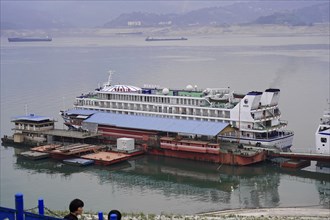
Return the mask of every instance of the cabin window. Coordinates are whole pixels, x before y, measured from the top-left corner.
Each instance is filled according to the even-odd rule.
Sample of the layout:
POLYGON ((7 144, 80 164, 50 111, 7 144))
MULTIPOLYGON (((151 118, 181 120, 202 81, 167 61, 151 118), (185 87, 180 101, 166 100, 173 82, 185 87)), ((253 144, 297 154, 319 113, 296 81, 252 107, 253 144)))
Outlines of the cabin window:
POLYGON ((323 138, 322 136, 321 141, 321 143, 327 143, 327 138, 323 138))

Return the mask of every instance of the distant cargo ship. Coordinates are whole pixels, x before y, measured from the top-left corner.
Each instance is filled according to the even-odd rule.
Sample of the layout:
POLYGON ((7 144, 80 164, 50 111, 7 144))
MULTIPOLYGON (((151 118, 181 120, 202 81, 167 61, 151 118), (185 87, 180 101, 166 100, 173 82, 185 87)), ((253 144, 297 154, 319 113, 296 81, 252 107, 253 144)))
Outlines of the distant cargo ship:
POLYGON ((12 42, 33 42, 46 41, 50 42, 48 41, 52 41, 52 38, 48 37, 41 38, 31 37, 12 37, 7 39, 9 40, 7 41, 12 42))
POLYGON ((144 40, 147 41, 169 41, 184 40, 188 40, 188 39, 183 37, 177 38, 158 38, 148 37, 144 40))

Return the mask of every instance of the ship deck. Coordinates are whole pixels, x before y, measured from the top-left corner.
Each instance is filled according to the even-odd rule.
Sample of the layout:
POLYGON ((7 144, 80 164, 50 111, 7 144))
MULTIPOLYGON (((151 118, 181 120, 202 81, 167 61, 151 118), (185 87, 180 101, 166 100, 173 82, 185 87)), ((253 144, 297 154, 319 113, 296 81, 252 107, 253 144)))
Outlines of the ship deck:
POLYGON ((131 157, 130 156, 129 154, 126 154, 118 152, 99 152, 97 153, 89 154, 82 156, 81 157, 81 158, 86 159, 94 160, 96 165, 109 165, 123 161, 124 161, 131 157))
POLYGON ((49 152, 58 148, 62 147, 62 145, 52 144, 47 145, 39 146, 31 148, 32 151, 43 152, 49 152))
POLYGON ((74 144, 63 146, 62 146, 54 150, 50 151, 50 154, 52 158, 57 159, 66 159, 72 157, 78 157, 84 154, 87 154, 93 152, 97 152, 104 149, 105 147, 106 146, 94 145, 86 144, 76 143, 78 144, 74 144))
POLYGON ((102 135, 100 134, 87 132, 75 131, 60 129, 53 129, 55 130, 44 131, 41 133, 48 135, 56 136, 61 137, 66 137, 79 139, 83 139, 97 137, 102 135))

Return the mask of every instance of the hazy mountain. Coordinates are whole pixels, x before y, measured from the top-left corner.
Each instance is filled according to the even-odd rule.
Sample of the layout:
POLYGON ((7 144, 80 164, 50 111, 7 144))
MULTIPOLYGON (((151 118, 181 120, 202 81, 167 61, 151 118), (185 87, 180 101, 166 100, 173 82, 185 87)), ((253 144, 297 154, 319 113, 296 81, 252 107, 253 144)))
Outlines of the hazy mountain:
POLYGON ((295 25, 293 26, 302 25, 309 25, 315 23, 328 23, 329 21, 329 12, 330 4, 328 3, 323 3, 325 4, 320 4, 303 8, 287 12, 277 13, 267 16, 263 16, 257 19, 254 23, 261 24, 278 24, 295 25))
POLYGON ((175 13, 179 14, 188 12, 195 9, 211 6, 224 5, 232 4, 232 2, 220 1, 142 1, 138 0, 130 1, 101 1, 97 0, 89 1, 37 1, 33 0, 25 1, 14 1, 0 0, 1 8, 1 29, 10 28, 28 28, 49 28, 72 27, 92 27, 103 26, 103 24, 125 13, 130 13, 134 11, 142 11, 146 13, 164 14, 169 13, 175 13))
POLYGON ((310 24, 316 22, 329 22, 329 3, 319 4, 310 6, 311 2, 307 2, 308 4, 292 2, 288 2, 285 4, 282 2, 274 2, 263 1, 259 2, 249 2, 237 3, 221 7, 212 7, 195 10, 182 14, 166 14, 160 15, 153 13, 136 12, 123 14, 104 25, 104 27, 142 26, 155 26, 166 25, 170 26, 174 25, 179 26, 204 25, 243 24, 241 23, 249 24, 253 23, 262 24, 277 24, 300 25, 310 24))
POLYGON ((275 13, 271 15, 267 16, 263 16, 259 18, 254 22, 252 23, 261 24, 274 24, 287 25, 300 26, 307 25, 307 23, 301 20, 299 16, 298 17, 295 13, 291 13, 287 12, 288 13, 275 13))
POLYGON ((303 9, 295 10, 294 12, 303 22, 310 23, 319 23, 330 22, 329 14, 330 14, 329 9, 330 11, 330 4, 328 1, 327 3, 314 5, 309 7, 301 8, 303 9))
POLYGON ((41 1, 28 0, 30 1, 0 1, 1 7, 1 29, 30 29, 43 28, 90 27, 95 27, 99 26, 110 27, 127 26, 129 21, 134 21, 129 24, 138 24, 133 22, 140 21, 143 26, 174 25, 215 25, 241 23, 248 23, 256 20, 260 17, 273 15, 280 16, 287 16, 284 12, 294 13, 290 16, 297 16, 303 22, 307 23, 325 21, 329 18, 329 7, 324 6, 320 6, 320 3, 329 2, 324 0, 296 1, 247 1, 163 1, 159 0, 155 1, 141 1, 137 0, 127 1, 41 1))

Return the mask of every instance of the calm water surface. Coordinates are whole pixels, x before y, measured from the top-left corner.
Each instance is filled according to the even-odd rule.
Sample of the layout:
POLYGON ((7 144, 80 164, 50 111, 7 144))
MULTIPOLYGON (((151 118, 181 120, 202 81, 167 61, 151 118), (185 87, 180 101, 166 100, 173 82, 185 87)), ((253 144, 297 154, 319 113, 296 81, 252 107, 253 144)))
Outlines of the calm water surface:
MULTIPOLYGON (((196 85, 200 88, 213 87, 228 87, 239 92, 247 92, 253 90, 262 91, 272 86, 281 89, 280 106, 283 120, 289 120, 288 129, 295 131, 293 151, 314 151, 314 133, 329 97, 329 36, 308 36, 304 37, 265 37, 227 38, 223 39, 202 37, 182 42, 159 42, 152 44, 145 42, 143 38, 81 39, 56 39, 49 43, 38 43, 10 44, 1 38, 1 136, 12 133, 10 118, 27 112, 58 118, 57 127, 62 128, 62 120, 57 112, 72 106, 75 96, 92 90, 107 80, 107 71, 111 69, 116 71, 113 82, 141 86, 145 84, 159 85, 165 87, 185 88, 187 84, 196 85)), ((39 197, 44 197, 47 208, 66 210, 70 199, 77 197, 82 198, 86 203, 86 210, 105 211, 116 208, 126 212, 173 213, 194 213, 215 210, 235 208, 258 207, 315 206, 329 207, 330 183, 330 175, 316 172, 314 167, 294 172, 266 164, 249 167, 233 167, 159 157, 142 157, 114 167, 96 167, 80 168, 68 166, 56 161, 48 160, 36 162, 21 159, 16 156, 22 149, 1 146, 1 165, 0 206, 14 207, 14 193, 19 192, 25 193, 25 208, 35 207, 39 197)))

